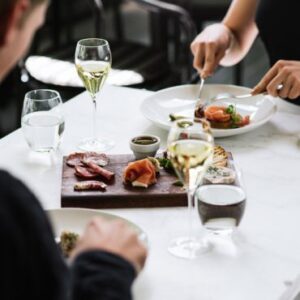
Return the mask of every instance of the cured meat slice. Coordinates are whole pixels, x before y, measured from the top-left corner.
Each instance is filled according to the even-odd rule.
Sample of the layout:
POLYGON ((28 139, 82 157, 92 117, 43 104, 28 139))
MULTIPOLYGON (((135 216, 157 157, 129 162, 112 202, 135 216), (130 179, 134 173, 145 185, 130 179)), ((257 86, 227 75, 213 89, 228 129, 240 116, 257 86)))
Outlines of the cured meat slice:
POLYGON ((87 181, 77 182, 74 186, 74 190, 77 191, 85 191, 106 190, 107 185, 104 183, 100 181, 96 181, 90 180, 91 181, 87 181))
POLYGON ((107 155, 103 153, 89 152, 88 152, 84 154, 84 156, 81 161, 85 164, 92 162, 101 167, 104 167, 108 165, 109 161, 109 159, 107 155))
POLYGON ((95 164, 103 167, 107 165, 109 163, 109 159, 107 155, 103 153, 89 152, 82 153, 78 152, 76 152, 69 155, 66 160, 67 165, 71 167, 74 167, 78 165, 81 166, 86 163, 91 162, 95 163, 95 164))
POLYGON ((134 186, 140 187, 144 187, 146 188, 153 184, 157 183, 156 176, 156 171, 155 167, 152 162, 148 159, 144 159, 142 160, 136 161, 128 164, 128 165, 124 171, 123 178, 124 182, 128 184, 129 183, 130 183, 134 186))
POLYGON ((137 178, 137 179, 132 182, 132 186, 136 187, 140 187, 149 188, 147 187, 153 184, 156 183, 156 177, 154 180, 152 173, 145 173, 137 178))
POLYGON ((82 178, 86 179, 90 179, 93 178, 98 177, 98 174, 97 174, 90 169, 86 167, 76 166, 75 167, 75 175, 82 178))
POLYGON ((67 157, 66 162, 66 164, 70 167, 81 166, 82 164, 82 162, 81 162, 85 155, 85 153, 82 153, 76 152, 71 154, 67 157))
POLYGON ((100 176, 109 181, 110 181, 114 178, 115 174, 112 172, 103 168, 92 162, 88 162, 86 165, 88 166, 90 170, 100 176))

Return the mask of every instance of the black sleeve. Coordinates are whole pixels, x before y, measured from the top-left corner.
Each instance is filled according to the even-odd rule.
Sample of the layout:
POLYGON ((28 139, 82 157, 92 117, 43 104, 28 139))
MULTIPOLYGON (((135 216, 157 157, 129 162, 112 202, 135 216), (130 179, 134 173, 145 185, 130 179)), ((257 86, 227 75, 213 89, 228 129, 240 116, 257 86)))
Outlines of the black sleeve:
POLYGON ((21 182, 6 172, 0 170, 0 260, 0 277, 6 279, 0 281, 0 299, 32 299, 55 300, 65 300, 68 286, 68 281, 69 271, 55 242, 53 233, 47 217, 38 201, 31 191, 21 182))
POLYGON ((80 255, 75 261, 71 267, 71 286, 72 284, 71 299, 74 300, 132 300, 131 291, 131 286, 136 275, 133 266, 128 262, 120 257, 110 253, 102 251, 90 251, 80 255))

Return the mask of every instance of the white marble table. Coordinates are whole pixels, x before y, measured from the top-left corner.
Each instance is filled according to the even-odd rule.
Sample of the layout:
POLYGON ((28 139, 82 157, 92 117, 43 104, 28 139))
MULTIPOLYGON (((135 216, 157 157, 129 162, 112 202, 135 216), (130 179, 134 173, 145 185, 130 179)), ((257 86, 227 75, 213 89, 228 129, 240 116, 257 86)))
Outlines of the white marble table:
MULTIPOLYGON (((286 287, 285 282, 293 280, 300 271, 300 147, 299 143, 300 123, 300 112, 298 108, 293 114, 281 111, 276 114, 270 123, 255 131, 244 135, 220 140, 217 142, 233 153, 235 159, 243 169, 248 195, 246 213, 239 229, 240 244, 235 254, 224 254, 217 250, 203 256, 197 260, 187 261, 172 257, 166 250, 169 240, 184 230, 186 208, 152 209, 121 209, 109 211, 127 218, 140 225, 149 234, 150 252, 145 270, 134 284, 135 299, 150 300, 268 300, 278 299, 286 287)), ((77 141, 90 133, 92 107, 88 95, 84 93, 65 104, 66 128, 65 136, 58 158, 51 163, 30 153, 20 130, 0 140, 0 167, 7 169, 26 182, 34 191, 46 209, 60 207, 61 155, 75 150, 77 141)), ((164 141, 167 133, 151 125, 141 114, 139 108, 143 100, 150 92, 139 90, 110 87, 106 86, 99 102, 99 133, 103 132, 118 142, 112 153, 129 153, 128 140, 134 135, 146 132, 159 135, 164 141)))

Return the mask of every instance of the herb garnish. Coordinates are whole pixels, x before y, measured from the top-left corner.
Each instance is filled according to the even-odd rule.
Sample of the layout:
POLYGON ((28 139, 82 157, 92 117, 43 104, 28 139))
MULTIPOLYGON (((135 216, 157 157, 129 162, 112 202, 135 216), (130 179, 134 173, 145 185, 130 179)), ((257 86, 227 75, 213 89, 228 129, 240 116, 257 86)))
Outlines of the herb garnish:
POLYGON ((187 117, 180 115, 173 114, 169 114, 170 121, 173 122, 178 120, 187 118, 187 117))
POLYGON ((161 167, 165 170, 170 173, 174 173, 174 169, 171 161, 167 158, 157 158, 157 159, 159 162, 161 167))
POLYGON ((241 115, 237 113, 236 108, 234 105, 231 104, 227 107, 226 112, 226 113, 230 114, 230 115, 232 122, 232 127, 234 128, 239 126, 237 126, 242 120, 242 119, 241 115))

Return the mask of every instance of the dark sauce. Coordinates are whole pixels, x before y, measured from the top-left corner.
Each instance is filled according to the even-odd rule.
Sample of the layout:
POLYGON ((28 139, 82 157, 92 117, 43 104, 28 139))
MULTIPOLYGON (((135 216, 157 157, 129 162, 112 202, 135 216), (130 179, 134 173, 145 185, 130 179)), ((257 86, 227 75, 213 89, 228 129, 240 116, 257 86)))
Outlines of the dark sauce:
POLYGON ((149 145, 157 143, 159 141, 156 138, 148 136, 139 136, 141 137, 137 137, 132 140, 133 143, 139 145, 149 145))

